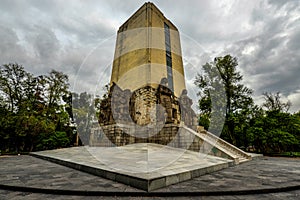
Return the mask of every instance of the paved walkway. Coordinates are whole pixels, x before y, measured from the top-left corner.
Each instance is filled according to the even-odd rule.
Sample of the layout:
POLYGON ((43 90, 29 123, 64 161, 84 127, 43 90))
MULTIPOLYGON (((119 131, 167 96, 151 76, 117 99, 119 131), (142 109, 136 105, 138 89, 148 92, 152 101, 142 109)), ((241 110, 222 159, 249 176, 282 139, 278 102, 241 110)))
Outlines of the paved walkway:
MULTIPOLYGON (((209 174, 184 182, 153 191, 150 195, 161 196, 156 199, 169 199, 162 196, 168 196, 176 194, 181 196, 174 199, 300 199, 300 159, 262 157, 262 158, 248 162, 216 172, 209 174), (240 193, 247 193, 248 190, 251 195, 240 195, 240 193), (252 194, 256 192, 261 192, 265 194, 252 194), (269 189, 272 193, 266 193, 269 189)), ((98 199, 102 195, 130 195, 126 197, 102 196, 101 199, 141 199, 141 197, 150 194, 129 186, 72 169, 56 164, 29 156, 14 156, 12 157, 0 157, 0 199, 87 199, 86 197, 82 196, 84 191, 88 191, 86 194, 99 196, 89 196, 88 199, 94 199, 98 199), (43 189, 47 192, 51 192, 68 191, 68 195, 61 195, 34 193, 32 190, 26 191, 26 187, 43 189), (16 189, 24 189, 23 192, 7 190, 5 186, 14 187, 21 187, 16 189)), ((143 199, 153 199, 153 197, 143 197, 143 199)))

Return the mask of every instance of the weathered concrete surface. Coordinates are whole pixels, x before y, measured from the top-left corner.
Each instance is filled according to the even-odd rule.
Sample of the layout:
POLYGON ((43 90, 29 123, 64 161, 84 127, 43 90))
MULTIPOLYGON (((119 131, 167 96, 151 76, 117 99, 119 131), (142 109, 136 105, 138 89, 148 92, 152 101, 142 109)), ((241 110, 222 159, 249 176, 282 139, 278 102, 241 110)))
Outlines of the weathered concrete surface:
POLYGON ((120 147, 79 147, 69 148, 47 151, 36 152, 31 155, 55 162, 56 163, 96 175, 123 183, 146 191, 150 191, 194 178, 199 176, 226 168, 233 164, 233 160, 224 159, 187 150, 175 148, 167 146, 149 143, 139 143, 120 147))
MULTIPOLYGON (((282 188, 290 187, 300 185, 300 159, 262 157, 262 158, 236 166, 225 169, 221 171, 206 175, 161 189, 153 191, 167 196, 175 192, 182 192, 180 197, 173 198, 158 197, 154 199, 250 199, 299 199, 300 194, 300 190, 282 192, 282 188), (245 195, 238 195, 238 191, 245 190, 257 190, 258 192, 268 188, 275 188, 278 193, 255 194, 245 195), (220 192, 215 196, 202 196, 206 192, 220 192), (222 192, 230 191, 237 194, 222 196, 222 192), (189 197, 189 193, 199 193, 198 197, 189 197)), ((88 199, 153 199, 153 197, 142 197, 142 191, 126 185, 102 178, 36 158, 29 156, 14 156, 12 157, 0 157, 0 185, 5 185, 29 187, 35 187, 53 189, 54 194, 56 189, 73 190, 116 192, 122 192, 124 196, 128 192, 132 192, 130 197, 100 196, 89 196, 88 199), (138 197, 133 193, 138 191, 138 197)), ((59 195, 12 191, 0 189, 0 199, 86 199, 88 197, 72 195, 59 195)))

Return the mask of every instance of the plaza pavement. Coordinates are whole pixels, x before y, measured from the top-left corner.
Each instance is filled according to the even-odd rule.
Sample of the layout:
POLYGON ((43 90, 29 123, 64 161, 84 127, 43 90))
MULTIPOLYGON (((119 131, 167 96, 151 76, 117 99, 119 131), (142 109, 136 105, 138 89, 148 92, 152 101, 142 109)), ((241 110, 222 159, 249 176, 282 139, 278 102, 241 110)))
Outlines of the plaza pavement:
POLYGON ((148 193, 144 191, 119 183, 76 170, 43 160, 25 155, 19 156, 0 156, 0 199, 95 199, 300 199, 300 158, 285 158, 263 157, 235 166, 216 172, 163 188, 148 193))

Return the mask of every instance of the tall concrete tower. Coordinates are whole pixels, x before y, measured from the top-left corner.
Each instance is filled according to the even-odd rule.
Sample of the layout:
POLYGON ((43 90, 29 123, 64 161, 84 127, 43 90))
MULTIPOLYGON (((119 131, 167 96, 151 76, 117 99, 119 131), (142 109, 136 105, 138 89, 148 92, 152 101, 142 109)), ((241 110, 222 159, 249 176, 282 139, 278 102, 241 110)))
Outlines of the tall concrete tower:
POLYGON ((195 114, 191 108, 192 102, 188 97, 186 91, 179 33, 177 29, 163 14, 153 3, 146 3, 140 8, 119 28, 117 37, 108 98, 102 101, 100 108, 99 123, 109 141, 118 146, 128 144, 143 142, 148 142, 162 144, 167 144, 175 138, 179 129, 181 122, 190 127, 196 129, 197 123, 197 119, 195 114))
POLYGON ((123 89, 129 89, 133 91, 141 87, 148 85, 148 86, 157 87, 162 78, 166 78, 168 87, 178 98, 181 94, 182 90, 185 89, 184 71, 181 53, 181 49, 179 33, 174 24, 166 18, 160 10, 152 3, 146 3, 141 7, 119 28, 116 44, 114 59, 110 84, 115 83, 123 89))

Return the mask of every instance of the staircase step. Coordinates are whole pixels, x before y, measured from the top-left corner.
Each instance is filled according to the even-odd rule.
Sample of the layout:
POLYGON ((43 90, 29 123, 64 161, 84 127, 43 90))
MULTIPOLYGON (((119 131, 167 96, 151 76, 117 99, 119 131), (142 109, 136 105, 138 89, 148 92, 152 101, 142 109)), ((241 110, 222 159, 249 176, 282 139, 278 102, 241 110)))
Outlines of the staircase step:
POLYGON ((212 146, 213 146, 233 159, 236 163, 237 164, 244 162, 245 162, 251 159, 251 156, 249 155, 245 152, 222 139, 207 131, 197 132, 185 126, 183 128, 185 129, 197 137, 201 138, 202 140, 212 146))
POLYGON ((243 157, 248 158, 242 153, 241 153, 238 151, 232 148, 229 147, 231 146, 225 145, 222 143, 220 143, 220 142, 213 139, 209 139, 205 137, 201 138, 205 141, 210 141, 210 143, 211 143, 220 148, 221 148, 228 153, 232 154, 230 155, 235 155, 237 157, 243 157))
POLYGON ((206 134, 202 133, 200 134, 203 136, 203 140, 204 138, 206 139, 216 143, 219 147, 223 147, 224 148, 228 151, 232 152, 234 154, 239 156, 237 157, 249 158, 249 154, 248 156, 246 153, 239 149, 228 144, 224 141, 222 139, 218 138, 217 139, 212 137, 210 134, 206 134))

